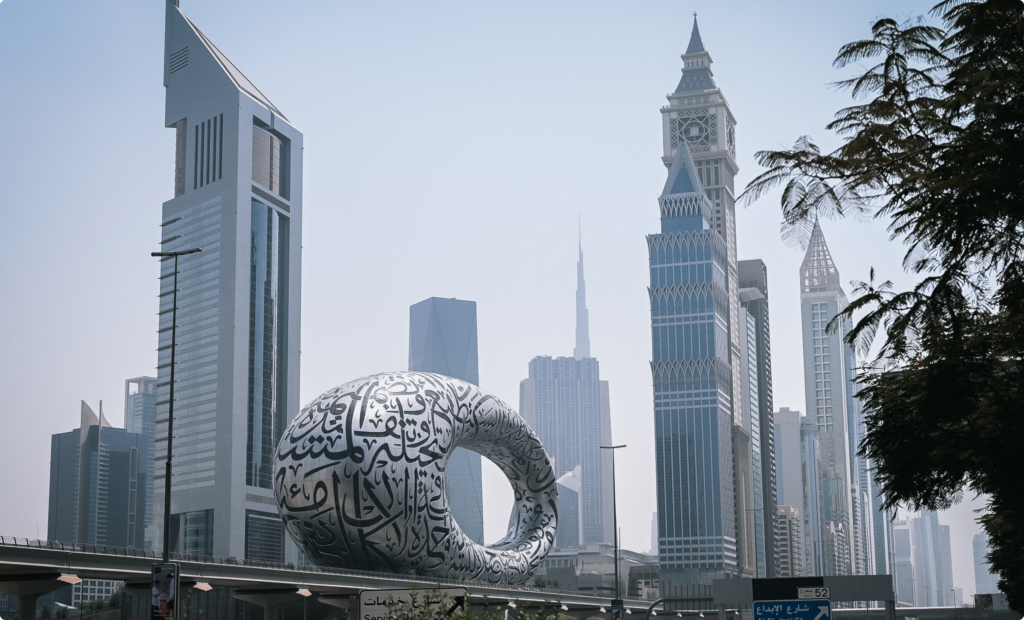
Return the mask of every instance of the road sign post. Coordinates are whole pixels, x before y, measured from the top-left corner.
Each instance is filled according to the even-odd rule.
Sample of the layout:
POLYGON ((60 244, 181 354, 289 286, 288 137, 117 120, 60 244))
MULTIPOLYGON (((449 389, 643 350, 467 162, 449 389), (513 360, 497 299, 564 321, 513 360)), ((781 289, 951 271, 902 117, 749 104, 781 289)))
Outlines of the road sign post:
POLYGON ((831 602, 827 599, 799 599, 795 600, 759 601, 753 602, 754 610, 754 620, 831 620, 831 602))

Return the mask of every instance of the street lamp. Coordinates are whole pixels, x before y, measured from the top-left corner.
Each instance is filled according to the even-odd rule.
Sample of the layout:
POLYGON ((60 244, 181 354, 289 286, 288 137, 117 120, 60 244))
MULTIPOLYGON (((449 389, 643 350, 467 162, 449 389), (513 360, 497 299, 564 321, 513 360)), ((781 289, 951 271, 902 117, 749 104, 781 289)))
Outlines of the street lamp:
POLYGON ((185 255, 201 252, 203 248, 198 247, 190 249, 172 252, 152 252, 150 256, 162 258, 174 257, 174 269, 172 311, 172 327, 168 414, 167 445, 167 455, 165 467, 164 512, 163 535, 163 560, 165 564, 169 562, 170 542, 170 515, 171 505, 170 501, 171 485, 173 422, 175 360, 178 262, 178 257, 185 255))
POLYGON ((626 447, 626 444, 614 446, 600 446, 601 449, 608 449, 612 451, 612 480, 613 502, 614 558, 615 590, 615 604, 622 605, 620 594, 619 565, 619 532, 617 526, 617 511, 616 496, 615 473, 615 450, 626 447))

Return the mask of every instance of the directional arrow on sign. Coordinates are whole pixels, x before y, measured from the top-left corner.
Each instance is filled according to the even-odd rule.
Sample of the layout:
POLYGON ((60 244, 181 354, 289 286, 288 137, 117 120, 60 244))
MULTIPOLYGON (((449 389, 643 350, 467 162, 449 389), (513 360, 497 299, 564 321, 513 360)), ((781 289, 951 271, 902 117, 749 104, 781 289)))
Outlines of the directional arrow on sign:
POLYGON ((829 606, 819 606, 818 609, 820 610, 814 620, 820 620, 823 616, 830 617, 829 610, 829 606))

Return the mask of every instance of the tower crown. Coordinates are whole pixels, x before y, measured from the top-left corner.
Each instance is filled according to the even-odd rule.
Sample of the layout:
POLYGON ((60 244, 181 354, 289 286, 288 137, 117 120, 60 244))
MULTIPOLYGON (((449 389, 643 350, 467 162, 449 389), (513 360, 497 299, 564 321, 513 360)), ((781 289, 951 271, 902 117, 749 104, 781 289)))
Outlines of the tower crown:
POLYGON ((832 259, 819 223, 815 221, 811 237, 806 254, 800 268, 801 288, 801 294, 808 294, 830 292, 837 292, 844 296, 838 271, 832 259))
POLYGON ((695 14, 690 40, 685 53, 680 57, 683 61, 682 77, 673 94, 693 93, 717 88, 710 67, 713 62, 702 41, 695 14))
POLYGON ((659 203, 662 222, 662 232, 673 232, 683 230, 702 230, 711 222, 713 206, 706 195, 686 141, 684 140, 676 151, 659 203))

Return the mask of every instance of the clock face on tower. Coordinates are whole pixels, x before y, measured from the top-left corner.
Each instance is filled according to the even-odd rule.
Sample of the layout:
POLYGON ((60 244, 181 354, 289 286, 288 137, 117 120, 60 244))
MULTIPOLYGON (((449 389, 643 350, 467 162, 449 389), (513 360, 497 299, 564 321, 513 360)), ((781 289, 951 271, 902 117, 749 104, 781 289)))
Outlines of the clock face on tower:
POLYGON ((678 117, 672 121, 671 145, 673 150, 678 146, 680 137, 688 142, 692 153, 709 152, 711 144, 717 143, 717 115, 709 113, 708 108, 703 108, 681 112, 678 117))

